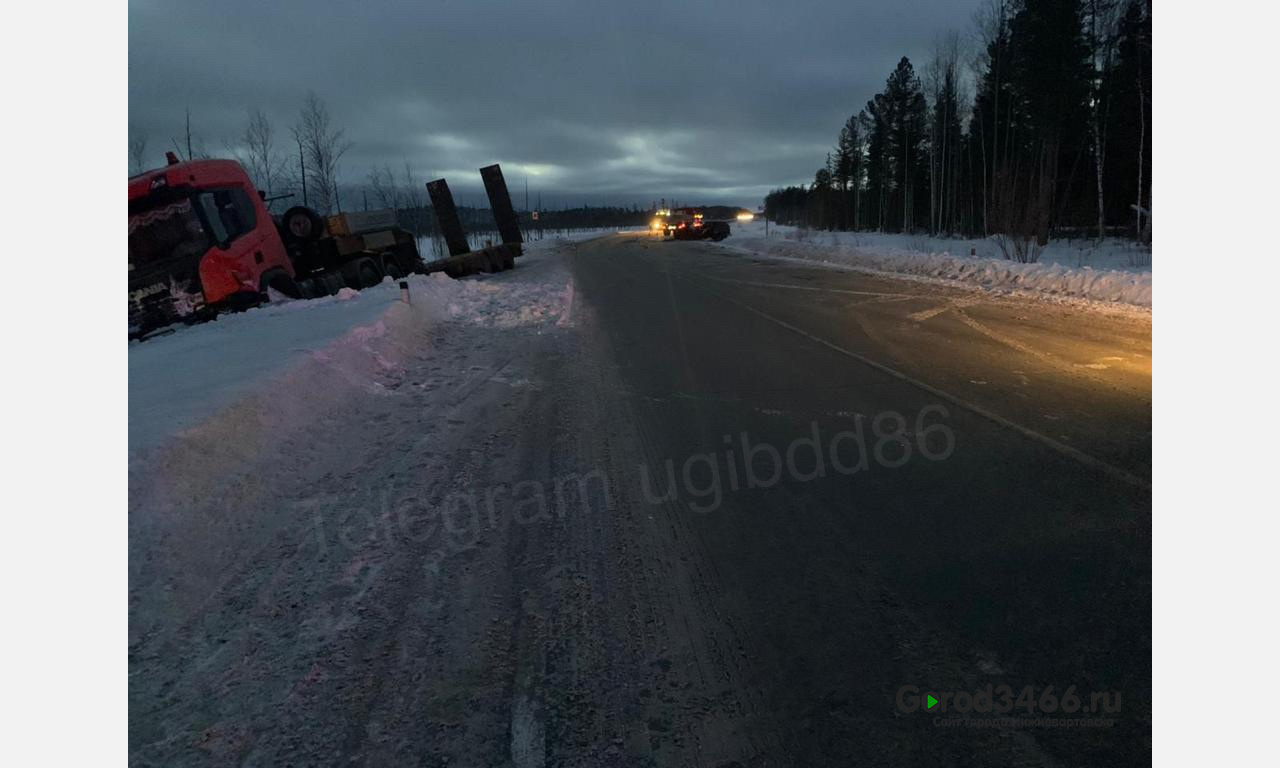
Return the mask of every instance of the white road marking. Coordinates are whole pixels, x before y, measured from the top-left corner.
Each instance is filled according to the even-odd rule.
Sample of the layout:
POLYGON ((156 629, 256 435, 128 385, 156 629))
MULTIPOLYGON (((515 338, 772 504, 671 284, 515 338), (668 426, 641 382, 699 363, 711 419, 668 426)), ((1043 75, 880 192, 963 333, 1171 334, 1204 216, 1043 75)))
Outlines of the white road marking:
POLYGON ((907 315, 908 319, 918 323, 927 320, 952 308, 949 304, 941 306, 926 309, 907 315))
POLYGON ((967 326, 990 338, 1014 349, 1033 356, 1054 365, 1062 364, 1052 356, 997 331, 974 319, 962 311, 957 311, 956 316, 967 326))
MULTIPOLYGON (((963 399, 876 361, 826 340, 744 303, 702 287, 703 290, 736 306, 834 351, 967 410, 998 425, 1019 433, 1025 437, 1081 464, 1104 473, 1113 478, 1142 489, 1151 489, 1149 481, 1130 472, 1003 417, 977 404, 963 399)), ((695 281, 685 280, 691 284, 696 285, 695 281)))
MULTIPOLYGON (((1068 372, 1114 388, 1117 384, 1103 376, 1092 374, 1086 371, 1108 370, 1111 366, 1103 362, 1097 362, 1085 364, 1069 362, 1049 353, 1034 348, 992 328, 976 320, 963 311, 961 307, 957 307, 956 315, 965 325, 986 336, 1017 351, 1033 356, 1047 364, 1068 372)), ((1112 356, 1098 358, 1102 361, 1124 360, 1123 358, 1112 356)))
POLYGON ((908 318, 916 322, 922 322, 952 309, 959 310, 982 302, 972 298, 954 298, 946 301, 943 305, 919 311, 908 315, 908 318))

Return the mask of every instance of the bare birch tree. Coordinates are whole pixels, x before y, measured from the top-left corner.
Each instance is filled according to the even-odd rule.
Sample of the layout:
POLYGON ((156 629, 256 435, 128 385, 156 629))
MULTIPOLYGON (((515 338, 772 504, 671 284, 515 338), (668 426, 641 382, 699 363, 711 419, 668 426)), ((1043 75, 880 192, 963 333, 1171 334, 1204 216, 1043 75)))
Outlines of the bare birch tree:
POLYGON ((376 206, 382 209, 400 210, 400 193, 395 176, 389 165, 374 166, 367 176, 367 182, 376 206))
POLYGON ((1089 121, 1096 177, 1097 238, 1100 242, 1105 236, 1105 206, 1104 175, 1106 151, 1106 138, 1111 97, 1103 89, 1105 75, 1111 70, 1117 42, 1117 27, 1120 17, 1117 4, 1108 0, 1088 0, 1086 7, 1087 14, 1086 43, 1089 49, 1091 70, 1090 79, 1089 121))
POLYGON ((412 213, 413 229, 414 236, 421 236, 423 220, 427 203, 425 183, 418 184, 410 162, 406 159, 403 165, 402 188, 401 195, 404 206, 410 209, 412 213))
MULTIPOLYGON (((990 176, 986 184, 987 191, 984 195, 984 227, 989 230, 988 209, 992 207, 1000 161, 999 144, 999 122, 1000 96, 1003 80, 1005 38, 1010 18, 1010 0, 985 0, 973 17, 978 31, 979 45, 993 79, 994 87, 992 93, 992 117, 991 156, 987 159, 990 169, 990 176)), ((984 176, 988 173, 984 162, 984 176)))
POLYGON ((948 218, 947 213, 954 205, 951 192, 954 185, 955 146, 958 140, 960 97, 958 86, 961 46, 960 36, 953 32, 935 39, 933 55, 927 67, 924 80, 931 107, 929 160, 930 192, 930 232, 936 233, 942 230, 948 218))
POLYGON ((304 160, 306 184, 312 206, 323 213, 328 213, 337 202, 337 181, 339 161, 353 144, 345 138, 343 129, 334 128, 326 105, 315 92, 309 92, 292 131, 299 145, 304 160))
POLYGON ((176 138, 171 138, 171 142, 177 156, 181 159, 187 161, 199 159, 206 159, 210 156, 205 150, 202 139, 192 130, 191 111, 188 106, 185 111, 183 142, 176 138))
POLYGON ((258 189, 262 190, 269 197, 287 187, 287 171, 288 157, 276 147, 274 128, 265 113, 260 109, 253 109, 248 114, 248 121, 239 142, 240 146, 235 150, 235 154, 250 175, 258 189))

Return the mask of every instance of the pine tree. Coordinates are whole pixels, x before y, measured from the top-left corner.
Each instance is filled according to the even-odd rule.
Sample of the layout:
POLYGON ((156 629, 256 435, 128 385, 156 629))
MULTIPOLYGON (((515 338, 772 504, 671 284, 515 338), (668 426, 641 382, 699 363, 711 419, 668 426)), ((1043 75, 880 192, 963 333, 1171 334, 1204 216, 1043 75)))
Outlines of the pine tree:
POLYGON ((869 100, 864 111, 867 117, 868 143, 867 171, 869 196, 875 213, 875 228, 880 231, 886 230, 886 216, 889 198, 895 186, 893 139, 893 119, 890 102, 885 94, 881 93, 869 100))
POLYGON ((1088 51, 1083 38, 1083 22, 1079 0, 1029 0, 1010 23, 1010 81, 1015 105, 1022 110, 1027 128, 1014 148, 1019 154, 1002 191, 1006 207, 1034 206, 1015 217, 1023 219, 1021 225, 1031 227, 1040 246, 1047 243, 1050 229, 1070 195, 1080 157, 1089 149, 1086 120, 1089 91, 1088 51))
POLYGON ((953 37, 938 45, 935 58, 930 68, 929 79, 933 100, 930 112, 929 157, 930 203, 930 231, 935 233, 945 229, 949 232, 954 228, 956 183, 961 127, 959 86, 957 81, 958 73, 959 42, 953 37))
POLYGON ((926 135, 926 103, 920 82, 908 58, 903 57, 887 81, 884 95, 889 108, 889 124, 891 128, 893 164, 900 193, 895 208, 901 211, 901 218, 896 222, 901 232, 913 229, 916 210, 916 191, 928 170, 923 161, 924 155, 922 148, 926 135))
POLYGON ((856 206, 857 188, 860 184, 861 158, 861 143, 859 117, 855 115, 848 118, 839 135, 836 148, 835 159, 834 178, 840 197, 840 228, 847 229, 851 226, 856 227, 856 206), (854 199, 851 207, 850 194, 852 190, 854 199))
POLYGON ((1115 223, 1126 222, 1135 226, 1134 235, 1140 238, 1143 225, 1132 207, 1136 204, 1149 209, 1149 189, 1151 166, 1151 113, 1150 84, 1151 62, 1150 12, 1148 4, 1142 0, 1131 0, 1125 8, 1119 25, 1115 65, 1109 72, 1104 86, 1111 101, 1109 115, 1107 164, 1105 168, 1107 197, 1107 219, 1115 223))

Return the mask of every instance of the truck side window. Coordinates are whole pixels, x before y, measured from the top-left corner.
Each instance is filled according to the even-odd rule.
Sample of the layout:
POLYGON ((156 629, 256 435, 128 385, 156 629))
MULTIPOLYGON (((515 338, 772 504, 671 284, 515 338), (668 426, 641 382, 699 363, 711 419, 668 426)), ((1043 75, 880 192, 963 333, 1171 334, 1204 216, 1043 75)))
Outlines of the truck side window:
POLYGON ((214 192, 202 192, 196 196, 205 222, 208 227, 214 243, 221 244, 229 242, 230 238, 223 219, 218 208, 214 192))
POLYGON ((215 241, 221 244, 228 244, 256 228, 256 215, 252 201, 244 190, 236 188, 200 192, 199 198, 202 209, 211 227, 215 241))
POLYGON ((232 208, 241 228, 234 238, 252 231, 256 226, 256 216, 253 202, 246 190, 235 188, 229 191, 232 208))

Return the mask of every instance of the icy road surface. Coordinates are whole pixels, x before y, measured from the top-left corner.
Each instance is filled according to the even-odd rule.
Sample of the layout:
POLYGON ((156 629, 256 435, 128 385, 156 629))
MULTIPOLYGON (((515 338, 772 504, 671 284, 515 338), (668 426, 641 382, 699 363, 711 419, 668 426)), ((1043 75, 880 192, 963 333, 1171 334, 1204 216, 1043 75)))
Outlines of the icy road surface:
POLYGON ((278 375, 293 398, 247 397, 130 457, 130 762, 135 765, 978 765, 1130 765, 1150 762, 1150 314, 1099 311, 752 257, 720 247, 619 235, 534 254, 509 273, 443 285, 432 310, 391 306, 369 326, 320 346, 278 375), (1033 729, 936 727, 933 714, 898 712, 895 695, 906 684, 934 691, 978 691, 988 685, 1121 692, 1124 706, 1110 727, 1033 729))

